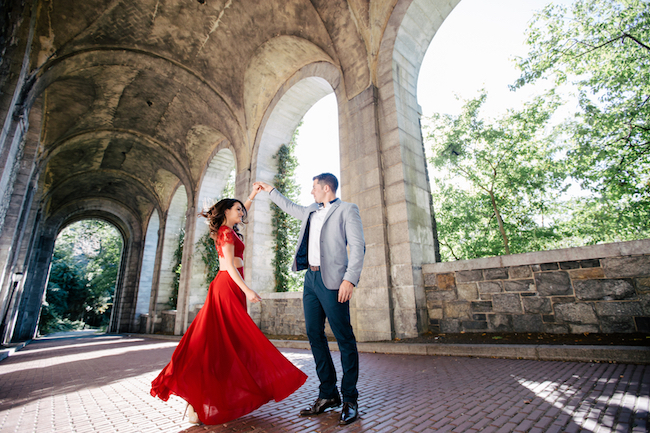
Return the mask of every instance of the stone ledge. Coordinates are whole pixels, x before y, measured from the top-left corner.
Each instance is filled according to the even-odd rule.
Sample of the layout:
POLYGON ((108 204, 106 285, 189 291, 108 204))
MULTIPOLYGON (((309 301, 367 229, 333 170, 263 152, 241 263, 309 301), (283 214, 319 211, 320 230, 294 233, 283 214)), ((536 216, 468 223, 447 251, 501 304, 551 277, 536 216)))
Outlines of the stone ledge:
POLYGON ((19 343, 14 346, 5 348, 1 350, 0 351, 0 361, 1 361, 7 358, 12 355, 17 351, 23 348, 33 340, 30 340, 25 342, 19 343))
MULTIPOLYGON (((620 346, 586 346, 548 345, 464 344, 413 344, 382 342, 368 342, 366 343, 357 343, 359 352, 411 355, 451 356, 490 358, 521 359, 543 361, 600 362, 610 362, 636 364, 650 364, 650 347, 620 346)), ((296 340, 270 340, 277 347, 310 350, 309 342, 296 340)), ((329 342, 330 350, 338 351, 337 342, 329 342)))
POLYGON ((434 274, 467 270, 475 270, 537 264, 544 263, 596 259, 646 254, 650 251, 650 239, 637 240, 570 248, 493 257, 428 264, 422 266, 423 273, 434 274))

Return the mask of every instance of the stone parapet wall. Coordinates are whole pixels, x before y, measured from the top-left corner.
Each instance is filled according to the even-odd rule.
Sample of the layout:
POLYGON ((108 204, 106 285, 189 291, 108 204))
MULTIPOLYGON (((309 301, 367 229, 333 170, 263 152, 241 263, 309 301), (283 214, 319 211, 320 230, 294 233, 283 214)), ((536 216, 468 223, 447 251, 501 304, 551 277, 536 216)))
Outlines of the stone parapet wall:
POLYGON ((306 335, 305 323, 302 300, 302 292, 286 292, 282 293, 262 293, 260 328, 265 334, 282 335, 306 335))
POLYGON ((469 332, 621 333, 641 332, 650 334, 650 239, 644 240, 471 260, 423 265, 423 271, 431 331, 448 333, 469 332))

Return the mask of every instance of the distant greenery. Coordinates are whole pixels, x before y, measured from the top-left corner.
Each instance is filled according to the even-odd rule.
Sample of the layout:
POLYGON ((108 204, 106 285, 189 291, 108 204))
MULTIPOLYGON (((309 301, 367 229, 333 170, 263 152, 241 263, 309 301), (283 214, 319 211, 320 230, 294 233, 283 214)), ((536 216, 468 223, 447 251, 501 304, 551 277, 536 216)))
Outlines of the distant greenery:
POLYGON ((177 308, 178 296, 182 266, 182 259, 185 235, 184 223, 179 230, 177 245, 173 255, 174 263, 172 267, 172 271, 174 274, 172 281, 172 290, 167 305, 171 310, 175 310, 177 308))
MULTIPOLYGON (((274 268, 275 286, 275 292, 297 291, 302 290, 304 275, 299 273, 292 272, 291 268, 300 228, 300 222, 283 211, 276 205, 272 203, 272 217, 273 235, 275 239, 275 253, 272 262, 274 268)), ((295 179, 295 170, 298 165, 294 152, 301 122, 295 131, 289 144, 283 144, 276 155, 278 166, 278 172, 274 179, 274 185, 276 189, 288 198, 295 201, 299 198, 300 188, 295 179)))
POLYGON ((529 55, 516 63, 523 73, 511 89, 516 89, 545 79, 549 84, 546 93, 531 100, 518 110, 510 110, 494 119, 483 118, 480 111, 487 98, 486 92, 465 103, 460 116, 437 114, 425 120, 426 139, 433 152, 431 162, 438 171, 432 182, 432 192, 443 261, 465 259, 636 239, 650 237, 650 3, 638 0, 578 0, 570 7, 551 4, 533 18, 528 35, 529 55), (569 83, 577 90, 576 114, 565 120, 552 118, 563 102, 558 96, 562 87, 569 83))
POLYGON ((122 236, 111 224, 98 220, 85 220, 69 225, 58 235, 55 245, 45 300, 42 306, 38 329, 41 334, 79 329, 89 327, 105 329, 108 325, 113 304, 112 300, 119 268, 122 248, 122 236))

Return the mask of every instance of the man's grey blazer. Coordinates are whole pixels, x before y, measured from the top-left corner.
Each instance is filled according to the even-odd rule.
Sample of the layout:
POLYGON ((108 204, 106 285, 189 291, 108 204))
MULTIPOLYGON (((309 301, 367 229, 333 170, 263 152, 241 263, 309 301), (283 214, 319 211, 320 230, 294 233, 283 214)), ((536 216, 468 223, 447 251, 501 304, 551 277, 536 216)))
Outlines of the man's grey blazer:
MULTIPOLYGON (((330 290, 338 290, 343 280, 347 280, 356 286, 358 284, 363 266, 365 251, 365 243, 362 224, 358 208, 356 204, 344 202, 337 199, 333 204, 326 217, 321 231, 320 256, 321 274, 325 287, 330 290), (349 258, 347 248, 349 245, 349 258)), ((293 271, 303 270, 307 268, 306 260, 299 260, 300 247, 304 240, 308 243, 308 239, 304 238, 310 215, 318 210, 318 203, 307 206, 302 206, 294 203, 274 188, 270 193, 271 200, 283 210, 302 222, 298 242, 298 246, 292 266, 293 271)))

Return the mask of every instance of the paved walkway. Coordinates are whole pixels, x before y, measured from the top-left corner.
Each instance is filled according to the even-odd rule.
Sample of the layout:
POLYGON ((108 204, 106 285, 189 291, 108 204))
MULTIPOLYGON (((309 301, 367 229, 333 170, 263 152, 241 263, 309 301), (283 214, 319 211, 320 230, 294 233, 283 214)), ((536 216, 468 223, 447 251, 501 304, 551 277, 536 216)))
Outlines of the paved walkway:
MULTIPOLYGON (((650 365, 564 362, 439 356, 360 354, 361 370, 359 386, 361 419, 348 427, 338 427, 338 412, 330 412, 314 418, 299 418, 296 413, 316 396, 317 380, 310 351, 284 348, 280 351, 310 376, 306 384, 283 402, 273 402, 234 422, 216 426, 194 426, 181 419, 186 404, 174 396, 166 403, 149 395, 150 382, 169 360, 177 342, 136 337, 85 334, 76 337, 64 336, 36 340, 0 363, 0 432, 255 432, 445 432, 647 432, 650 401, 650 365)), ((336 364, 340 375, 340 364, 335 353, 336 364)))

